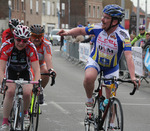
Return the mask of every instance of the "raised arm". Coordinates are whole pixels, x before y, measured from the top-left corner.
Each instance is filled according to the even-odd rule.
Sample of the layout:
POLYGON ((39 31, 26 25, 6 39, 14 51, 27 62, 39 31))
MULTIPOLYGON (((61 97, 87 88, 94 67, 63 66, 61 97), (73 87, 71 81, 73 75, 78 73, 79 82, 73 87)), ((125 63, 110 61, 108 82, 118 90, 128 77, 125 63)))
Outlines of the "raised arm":
POLYGON ((82 35, 87 35, 86 30, 85 32, 85 28, 74 28, 68 31, 63 30, 63 29, 58 32, 57 34, 61 36, 65 36, 69 35, 73 36, 82 35))

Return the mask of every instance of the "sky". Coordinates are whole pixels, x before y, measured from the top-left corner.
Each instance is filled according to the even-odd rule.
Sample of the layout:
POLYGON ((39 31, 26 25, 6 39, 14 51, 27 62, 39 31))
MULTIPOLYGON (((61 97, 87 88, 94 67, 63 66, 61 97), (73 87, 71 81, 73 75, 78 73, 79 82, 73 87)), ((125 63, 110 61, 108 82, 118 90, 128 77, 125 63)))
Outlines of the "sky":
MULTIPOLYGON (((145 2, 146 0, 139 0, 139 6, 145 11, 145 2)), ((147 13, 150 14, 150 0, 147 0, 147 9, 147 13)), ((134 6, 138 7, 137 6, 137 2, 138 0, 130 0, 133 2, 134 6)))

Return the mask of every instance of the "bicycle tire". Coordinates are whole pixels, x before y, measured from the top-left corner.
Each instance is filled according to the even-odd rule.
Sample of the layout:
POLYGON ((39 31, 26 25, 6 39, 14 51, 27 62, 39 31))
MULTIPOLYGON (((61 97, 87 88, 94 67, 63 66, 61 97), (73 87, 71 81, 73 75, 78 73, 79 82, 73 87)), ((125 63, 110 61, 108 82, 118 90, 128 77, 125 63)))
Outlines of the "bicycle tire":
POLYGON ((38 130, 39 118, 40 111, 39 102, 39 97, 37 95, 33 94, 34 96, 33 104, 31 105, 32 107, 32 113, 30 110, 30 126, 28 130, 29 131, 37 131, 38 130))
POLYGON ((108 110, 108 111, 104 124, 104 130, 106 131, 110 129, 114 129, 118 131, 123 131, 123 120, 124 122, 123 115, 123 111, 122 106, 120 102, 117 98, 111 98, 111 101, 110 106, 108 110), (110 123, 113 123, 113 126, 111 127, 110 123))
POLYGON ((16 131, 20 130, 21 131, 25 130, 24 129, 24 106, 23 99, 20 98, 17 103, 19 104, 15 107, 13 106, 10 116, 10 124, 11 130, 16 131))

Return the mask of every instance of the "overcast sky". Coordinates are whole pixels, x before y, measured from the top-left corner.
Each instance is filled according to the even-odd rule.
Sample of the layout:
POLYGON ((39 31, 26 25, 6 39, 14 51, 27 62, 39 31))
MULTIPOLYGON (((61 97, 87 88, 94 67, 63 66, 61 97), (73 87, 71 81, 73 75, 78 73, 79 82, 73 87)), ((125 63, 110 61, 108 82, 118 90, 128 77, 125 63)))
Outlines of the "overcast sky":
MULTIPOLYGON (((145 12, 145 2, 146 0, 139 0, 139 4, 139 5, 145 12)), ((147 13, 150 14, 150 0, 147 0, 147 9, 147 13)), ((135 4, 133 5, 137 7, 137 2, 138 0, 130 0, 135 4)))

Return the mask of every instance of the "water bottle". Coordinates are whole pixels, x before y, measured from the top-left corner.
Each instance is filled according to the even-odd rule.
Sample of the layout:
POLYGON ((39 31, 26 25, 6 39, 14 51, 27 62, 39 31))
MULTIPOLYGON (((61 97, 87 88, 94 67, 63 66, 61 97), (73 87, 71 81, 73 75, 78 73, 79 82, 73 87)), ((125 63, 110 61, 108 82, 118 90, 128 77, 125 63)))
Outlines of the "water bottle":
POLYGON ((109 99, 105 99, 104 101, 100 103, 100 110, 104 112, 105 108, 107 105, 109 101, 109 99))

